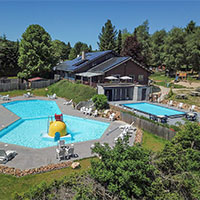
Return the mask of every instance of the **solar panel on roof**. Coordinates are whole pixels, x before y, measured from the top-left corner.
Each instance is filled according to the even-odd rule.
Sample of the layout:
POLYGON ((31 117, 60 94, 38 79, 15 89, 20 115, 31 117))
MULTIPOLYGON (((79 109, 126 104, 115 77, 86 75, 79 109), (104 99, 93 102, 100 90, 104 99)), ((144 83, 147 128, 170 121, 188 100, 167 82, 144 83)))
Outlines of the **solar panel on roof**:
POLYGON ((89 70, 91 72, 104 72, 109 69, 115 66, 116 65, 121 63, 122 62, 130 59, 130 57, 113 57, 100 64, 89 70))
POLYGON ((80 62, 82 58, 81 56, 70 61, 66 61, 56 67, 58 70, 71 71, 75 71, 75 70, 80 68, 86 65, 87 63, 107 53, 112 52, 112 50, 107 50, 109 51, 95 52, 86 53, 86 57, 88 61, 88 62, 84 62, 80 64, 80 62))

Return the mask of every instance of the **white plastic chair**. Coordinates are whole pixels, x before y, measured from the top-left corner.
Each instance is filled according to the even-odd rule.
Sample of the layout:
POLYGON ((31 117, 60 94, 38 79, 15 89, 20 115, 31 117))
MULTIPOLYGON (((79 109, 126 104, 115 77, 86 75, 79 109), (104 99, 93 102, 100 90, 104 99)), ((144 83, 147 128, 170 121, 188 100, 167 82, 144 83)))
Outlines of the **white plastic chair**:
POLYGON ((114 121, 115 119, 115 113, 111 113, 113 114, 110 114, 109 119, 110 121, 114 121))
POLYGON ((88 108, 85 108, 84 112, 83 110, 83 114, 87 114, 88 110, 88 108))
POLYGON ((182 109, 183 105, 183 103, 179 103, 178 108, 181 109, 182 109))
POLYGON ((51 99, 56 99, 56 94, 55 93, 52 95, 48 95, 47 93, 47 97, 51 99))
POLYGON ((82 112, 86 111, 85 110, 85 107, 81 107, 80 110, 82 112))
POLYGON ((91 115, 92 113, 92 108, 89 108, 86 113, 86 115, 91 115))
POLYGON ((96 117, 98 116, 98 110, 96 110, 93 112, 93 116, 96 117))
POLYGON ((192 112, 194 112, 195 106, 196 105, 192 105, 189 110, 192 112))
POLYGON ((173 106, 173 100, 170 100, 168 103, 169 106, 173 106))

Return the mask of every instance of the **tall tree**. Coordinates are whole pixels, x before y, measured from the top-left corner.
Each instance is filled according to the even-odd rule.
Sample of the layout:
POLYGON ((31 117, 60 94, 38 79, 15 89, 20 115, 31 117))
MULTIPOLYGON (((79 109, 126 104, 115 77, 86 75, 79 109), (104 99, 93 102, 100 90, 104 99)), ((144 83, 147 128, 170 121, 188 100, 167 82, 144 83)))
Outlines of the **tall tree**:
POLYGON ((156 31, 151 37, 150 39, 151 43, 151 65, 157 67, 161 65, 163 65, 164 61, 164 47, 165 39, 167 35, 166 31, 164 30, 159 30, 161 31, 156 31))
POLYGON ((112 25, 111 20, 108 19, 106 23, 105 22, 105 26, 102 27, 102 30, 98 37, 99 38, 99 42, 97 42, 100 51, 111 50, 116 50, 116 39, 117 31, 115 30, 115 26, 112 25))
POLYGON ((135 28, 134 33, 135 34, 136 34, 138 40, 142 47, 142 55, 145 57, 146 63, 144 64, 149 65, 150 65, 151 56, 150 49, 150 40, 149 27, 149 23, 147 19, 146 21, 144 21, 142 25, 139 25, 139 26, 135 28))
POLYGON ((82 53, 82 51, 86 52, 90 52, 91 50, 90 46, 89 48, 88 45, 85 43, 83 43, 79 41, 79 43, 78 41, 70 51, 69 58, 71 60, 75 58, 82 53))
POLYGON ((26 79, 30 77, 37 76, 49 77, 52 68, 57 62, 56 58, 53 57, 53 50, 52 43, 50 35, 46 32, 44 28, 39 25, 30 25, 23 34, 19 49, 20 56, 19 57, 18 63, 21 68, 22 72, 17 75, 21 78, 26 78, 26 79))
POLYGON ((122 49, 122 37, 121 30, 119 30, 117 40, 117 49, 116 50, 118 54, 120 54, 122 49))
POLYGON ((68 60, 72 60, 76 58, 77 57, 76 52, 74 48, 71 48, 70 53, 68 58, 70 59, 68 60))
POLYGON ((0 39, 0 75, 5 76, 16 76, 20 69, 18 65, 19 47, 19 41, 15 42, 7 40, 5 36, 1 38, 0 39))
POLYGON ((200 28, 197 28, 195 32, 191 34, 186 37, 186 43, 187 57, 186 57, 188 65, 194 70, 198 72, 199 74, 199 80, 200 78, 200 28))
POLYGON ((63 42, 59 40, 54 40, 53 42, 52 40, 53 50, 53 56, 59 61, 63 61, 67 59, 68 59, 69 49, 68 45, 67 45, 63 42))
POLYGON ((183 30, 183 29, 175 27, 169 32, 167 37, 166 37, 164 49, 164 60, 166 67, 170 70, 180 70, 184 67, 186 67, 186 53, 185 48, 186 50, 185 43, 185 34, 183 30))
POLYGON ((127 37, 132 35, 126 28, 122 30, 122 45, 123 45, 127 37))
POLYGON ((189 24, 186 26, 185 30, 187 34, 189 34, 194 33, 196 29, 196 25, 194 21, 192 19, 189 24))
POLYGON ((142 49, 141 45, 138 41, 136 35, 132 36, 128 36, 125 41, 123 45, 123 47, 121 53, 122 56, 129 56, 133 58, 135 60, 142 64, 145 64, 146 62, 146 61, 142 54, 142 49))

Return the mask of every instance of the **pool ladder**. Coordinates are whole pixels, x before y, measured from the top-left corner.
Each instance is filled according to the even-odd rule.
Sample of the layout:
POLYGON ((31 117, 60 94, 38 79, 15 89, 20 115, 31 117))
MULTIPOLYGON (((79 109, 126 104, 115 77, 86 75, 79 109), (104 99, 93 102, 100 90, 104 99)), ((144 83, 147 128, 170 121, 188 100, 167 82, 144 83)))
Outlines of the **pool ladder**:
POLYGON ((53 116, 48 116, 47 129, 47 134, 49 130, 49 128, 50 121, 53 121, 53 116))

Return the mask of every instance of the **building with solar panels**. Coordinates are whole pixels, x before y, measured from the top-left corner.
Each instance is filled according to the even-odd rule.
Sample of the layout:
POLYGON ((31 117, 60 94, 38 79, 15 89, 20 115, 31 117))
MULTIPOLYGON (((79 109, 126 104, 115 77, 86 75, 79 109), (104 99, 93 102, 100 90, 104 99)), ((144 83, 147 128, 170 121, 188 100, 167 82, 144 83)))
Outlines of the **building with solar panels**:
POLYGON ((81 83, 89 85, 93 87, 97 87, 99 94, 105 94, 108 98, 109 101, 130 100, 147 100, 150 90, 148 84, 149 80, 148 78, 151 72, 142 65, 130 57, 122 57, 117 54, 111 50, 106 51, 98 52, 90 52, 88 53, 82 52, 82 56, 80 56, 72 60, 63 62, 56 66, 54 68, 55 73, 60 75, 62 78, 70 80, 75 81, 79 80, 81 83))

